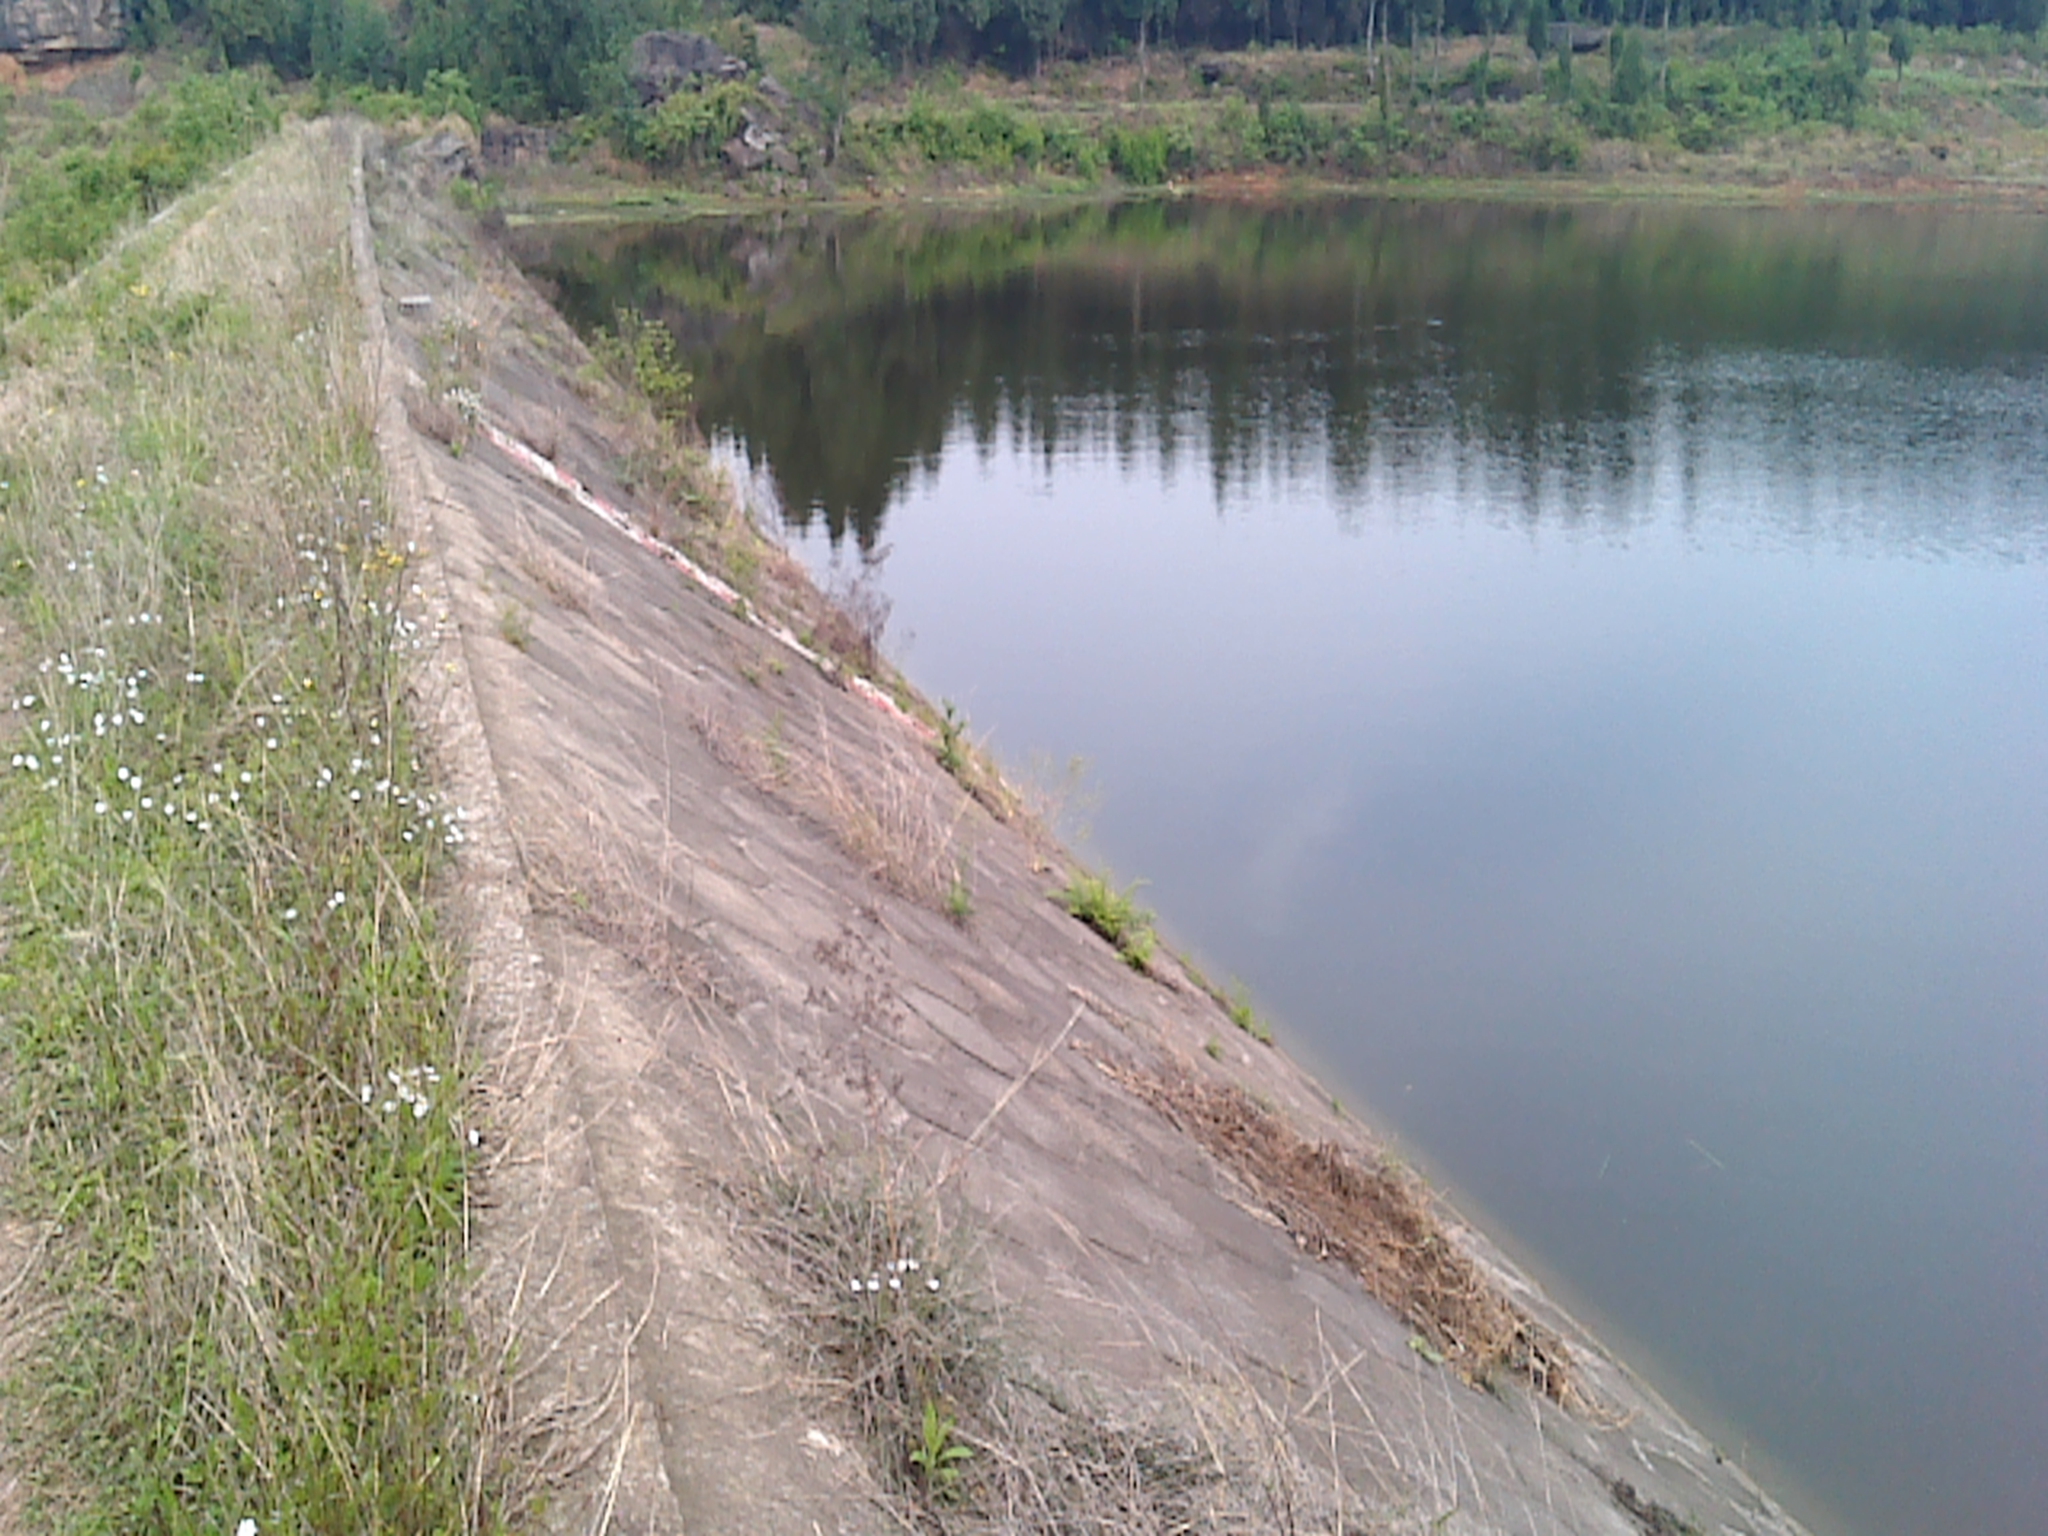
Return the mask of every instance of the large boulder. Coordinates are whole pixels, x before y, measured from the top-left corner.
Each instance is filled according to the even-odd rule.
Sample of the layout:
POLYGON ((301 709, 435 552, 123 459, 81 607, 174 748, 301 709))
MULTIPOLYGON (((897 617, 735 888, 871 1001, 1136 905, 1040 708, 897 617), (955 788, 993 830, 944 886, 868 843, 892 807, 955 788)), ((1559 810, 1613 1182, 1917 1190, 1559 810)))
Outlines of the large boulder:
POLYGON ((0 0, 0 51, 30 60, 119 50, 125 42, 124 12, 120 0, 0 0))
POLYGON ((634 39, 629 53, 628 74, 643 107, 655 106, 679 89, 706 81, 744 78, 749 66, 700 34, 653 30, 634 39))

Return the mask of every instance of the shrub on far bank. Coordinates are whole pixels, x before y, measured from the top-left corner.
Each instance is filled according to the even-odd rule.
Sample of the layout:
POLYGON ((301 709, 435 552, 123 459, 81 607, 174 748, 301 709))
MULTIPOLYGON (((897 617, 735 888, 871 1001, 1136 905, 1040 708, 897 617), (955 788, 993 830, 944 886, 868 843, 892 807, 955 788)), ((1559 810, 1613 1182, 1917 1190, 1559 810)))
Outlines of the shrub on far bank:
POLYGON ((11 147, 14 183, 0 219, 0 315, 17 316, 53 285, 71 276, 130 220, 157 211, 213 169, 241 155, 277 126, 281 112, 274 92, 260 76, 243 72, 189 76, 141 104, 127 120, 98 124, 75 111, 55 115, 41 137, 11 147))

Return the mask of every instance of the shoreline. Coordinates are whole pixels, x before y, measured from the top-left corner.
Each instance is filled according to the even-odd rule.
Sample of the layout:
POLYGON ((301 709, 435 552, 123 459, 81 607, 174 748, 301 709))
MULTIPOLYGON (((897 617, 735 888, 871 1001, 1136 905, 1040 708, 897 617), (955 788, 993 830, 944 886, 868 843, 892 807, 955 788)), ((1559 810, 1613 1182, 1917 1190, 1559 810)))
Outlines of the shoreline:
POLYGON ((807 195, 739 195, 679 185, 652 193, 620 181, 611 193, 550 195, 525 181, 508 182, 505 200, 493 209, 509 228, 519 229, 746 218, 799 213, 858 215, 915 209, 999 212, 1032 208, 1063 209, 1108 204, 1193 201, 1279 206, 1326 201, 1473 202, 1515 205, 1684 205, 1786 209, 1848 207, 2048 215, 2048 182, 1925 184, 1913 177, 1892 186, 1851 186, 1799 180, 1771 183, 1696 180, 1680 177, 1601 178, 1536 176, 1497 178, 1421 177, 1409 179, 1352 180, 1298 176, 1217 175, 1158 188, 993 186, 875 193, 823 193, 807 195))

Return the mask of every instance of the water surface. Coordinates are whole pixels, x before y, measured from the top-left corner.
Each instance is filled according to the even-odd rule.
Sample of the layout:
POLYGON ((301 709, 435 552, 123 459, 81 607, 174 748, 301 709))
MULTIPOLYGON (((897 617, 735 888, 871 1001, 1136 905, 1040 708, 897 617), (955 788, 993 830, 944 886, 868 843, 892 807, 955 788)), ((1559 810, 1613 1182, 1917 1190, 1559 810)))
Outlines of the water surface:
POLYGON ((759 465, 795 541, 828 579, 866 572, 893 603, 891 646, 924 689, 957 700, 1009 764, 1088 759, 1094 845, 1216 973, 1241 977, 1288 1036, 1820 1530, 2038 1536, 2048 1501, 2048 283, 2048 224, 1993 214, 1349 205, 1271 210, 1158 204, 988 218, 704 224, 537 242, 525 255, 585 324, 627 301, 669 320, 691 355, 705 424, 759 465))

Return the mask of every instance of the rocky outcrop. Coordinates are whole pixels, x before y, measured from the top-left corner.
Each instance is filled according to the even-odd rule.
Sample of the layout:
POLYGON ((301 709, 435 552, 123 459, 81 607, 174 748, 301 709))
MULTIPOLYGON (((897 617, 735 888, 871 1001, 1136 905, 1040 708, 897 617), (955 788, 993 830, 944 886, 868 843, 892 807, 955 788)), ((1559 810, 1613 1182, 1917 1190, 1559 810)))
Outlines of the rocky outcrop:
POLYGON ((773 125, 749 112, 743 131, 722 146, 722 156, 733 172, 744 175, 767 167, 785 175, 800 175, 801 163, 784 141, 781 132, 773 125))
POLYGON ((656 30, 637 37, 631 45, 627 73, 643 108, 657 105, 677 90, 709 80, 741 79, 749 72, 747 63, 700 34, 656 30))
POLYGON ((450 115, 437 124, 432 131, 408 144, 393 157, 413 186, 435 192, 457 180, 474 181, 478 179, 479 140, 476 131, 462 118, 450 115))
POLYGON ((1569 51, 1575 54, 1587 54, 1596 52, 1607 45, 1609 33, 1608 28, 1572 23, 1551 23, 1549 27, 1550 44, 1554 51, 1569 51))
POLYGON ((491 170, 516 169, 548 162, 553 152, 555 134, 547 127, 522 125, 505 120, 493 120, 485 125, 481 135, 480 148, 484 165, 491 170))
POLYGON ((0 51, 30 60, 118 50, 125 41, 124 14, 119 0, 0 0, 0 51))

